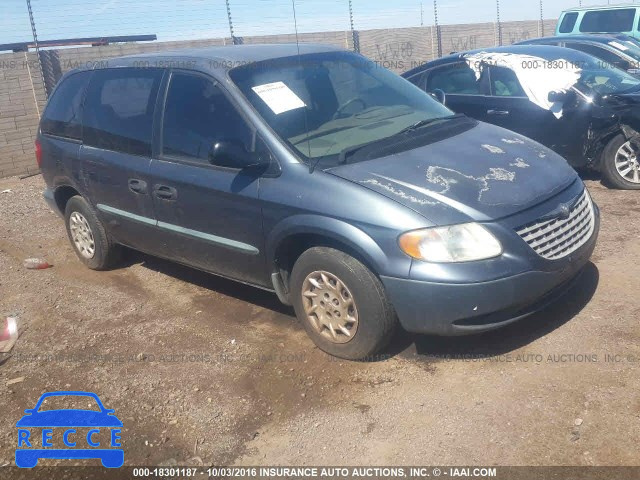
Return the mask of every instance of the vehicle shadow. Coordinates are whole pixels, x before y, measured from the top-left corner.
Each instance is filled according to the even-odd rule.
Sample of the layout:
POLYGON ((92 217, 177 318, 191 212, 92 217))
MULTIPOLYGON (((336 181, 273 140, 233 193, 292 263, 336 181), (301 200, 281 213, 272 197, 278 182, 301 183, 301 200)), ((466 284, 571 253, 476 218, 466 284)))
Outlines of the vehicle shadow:
POLYGON ((580 168, 582 169, 576 169, 577 172, 580 178, 584 181, 590 180, 595 181, 602 181, 602 177, 600 173, 599 172, 592 169, 580 168))
POLYGON ((274 293, 211 274, 194 268, 136 251, 127 249, 123 261, 123 266, 129 266, 135 264, 139 264, 151 270, 197 286, 209 290, 267 309, 279 314, 290 316, 295 316, 293 308, 282 304, 274 293))
MULTIPOLYGON (((585 267, 571 289, 559 299, 539 312, 503 328, 477 335, 450 337, 414 334, 399 329, 386 350, 369 361, 383 361, 393 356, 429 361, 468 356, 489 357, 508 353, 524 346, 548 334, 573 319, 589 302, 596 291, 599 280, 599 273, 596 265, 590 262, 585 267)), ((127 250, 124 265, 140 264, 146 268, 198 286, 251 304, 290 318, 296 318, 293 308, 282 304, 274 293, 246 285, 167 260, 131 250, 127 250)))
POLYGON ((397 334, 388 349, 389 355, 407 358, 430 360, 464 358, 468 356, 482 358, 505 354, 518 349, 552 332, 574 318, 589 302, 596 291, 599 280, 599 272, 595 264, 590 262, 585 267, 571 289, 559 299, 542 310, 528 317, 500 329, 476 335, 456 337, 443 337, 428 335, 418 335, 402 331, 397 334))

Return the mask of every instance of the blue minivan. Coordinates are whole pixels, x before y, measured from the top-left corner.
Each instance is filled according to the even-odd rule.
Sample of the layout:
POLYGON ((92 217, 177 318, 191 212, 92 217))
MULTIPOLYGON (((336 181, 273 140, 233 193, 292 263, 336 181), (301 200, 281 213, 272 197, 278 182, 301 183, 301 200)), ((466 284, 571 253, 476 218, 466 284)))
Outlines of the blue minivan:
POLYGON ((322 350, 343 358, 363 359, 383 349, 398 323, 408 331, 446 335, 470 334, 498 328, 535 312, 568 289, 593 254, 599 227, 599 211, 579 177, 562 157, 536 142, 508 130, 457 115, 415 85, 357 54, 328 46, 296 44, 213 47, 115 59, 66 74, 50 98, 37 135, 36 152, 47 187, 43 196, 65 221, 70 242, 82 263, 96 271, 113 266, 123 245, 276 293, 282 302, 291 305, 310 336, 322 350))
POLYGON ((556 35, 560 36, 567 35, 576 35, 598 33, 622 33, 640 39, 640 5, 627 4, 625 5, 609 5, 589 7, 580 7, 567 10, 562 13, 557 24, 556 31, 556 35))

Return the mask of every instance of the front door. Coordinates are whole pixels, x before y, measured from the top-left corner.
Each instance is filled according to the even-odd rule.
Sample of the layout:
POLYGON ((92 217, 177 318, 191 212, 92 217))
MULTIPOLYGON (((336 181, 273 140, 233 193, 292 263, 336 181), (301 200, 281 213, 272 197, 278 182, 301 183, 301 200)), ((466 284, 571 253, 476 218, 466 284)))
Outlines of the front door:
POLYGON ((173 71, 169 82, 162 125, 159 131, 160 143, 157 154, 151 162, 151 185, 155 214, 158 222, 159 238, 163 246, 163 255, 178 261, 235 279, 264 286, 270 285, 265 263, 261 205, 259 197, 260 173, 250 169, 243 170, 232 165, 225 167, 215 166, 210 163, 212 149, 217 142, 225 142, 244 145, 247 150, 251 149, 254 136, 253 132, 224 92, 212 78, 201 74, 173 71))
POLYGON ((584 163, 583 156, 583 150, 589 123, 591 107, 577 94, 573 90, 569 90, 567 99, 562 106, 562 112, 559 118, 550 111, 535 104, 527 96, 513 71, 504 67, 490 66, 490 74, 491 96, 487 98, 487 122, 515 131, 550 148, 567 159, 572 165, 580 165, 584 163))
POLYGON ((537 105, 529 100, 515 73, 506 67, 490 66, 490 75, 491 95, 487 98, 486 113, 488 122, 511 130, 544 144, 549 147, 556 142, 553 139, 561 121, 556 118, 552 112, 537 105))
POLYGON ((442 90, 446 95, 446 106, 455 112, 463 114, 481 121, 488 121, 486 117, 486 97, 489 93, 487 72, 484 68, 479 77, 469 66, 466 61, 459 62, 435 68, 427 73, 423 78, 421 87, 428 93, 432 93, 436 90, 442 90))

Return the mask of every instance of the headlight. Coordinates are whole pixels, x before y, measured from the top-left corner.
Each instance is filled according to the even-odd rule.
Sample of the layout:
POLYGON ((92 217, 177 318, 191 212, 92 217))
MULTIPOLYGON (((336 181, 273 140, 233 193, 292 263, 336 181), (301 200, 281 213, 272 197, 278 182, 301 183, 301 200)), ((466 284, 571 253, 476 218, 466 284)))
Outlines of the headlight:
POLYGON ((430 228, 408 232, 399 237, 400 248, 411 257, 428 262, 441 263, 464 262, 492 258, 502 254, 502 247, 498 240, 484 227, 476 223, 468 223, 457 225, 430 228))

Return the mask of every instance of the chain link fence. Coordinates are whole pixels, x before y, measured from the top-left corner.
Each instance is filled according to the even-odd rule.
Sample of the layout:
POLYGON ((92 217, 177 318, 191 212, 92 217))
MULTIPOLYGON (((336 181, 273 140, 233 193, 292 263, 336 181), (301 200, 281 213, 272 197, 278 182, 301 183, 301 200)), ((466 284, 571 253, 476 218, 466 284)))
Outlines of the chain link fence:
POLYGON ((306 42, 330 44, 362 53, 382 66, 400 73, 435 58, 454 52, 506 44, 554 33, 556 22, 562 10, 580 5, 602 4, 602 0, 393 0, 228 0, 3 0, 0 4, 0 177, 29 170, 33 156, 33 142, 40 114, 52 89, 66 71, 119 56, 181 48, 239 44, 306 42))
MULTIPOLYGON (((3 0, 0 22, 0 44, 29 44, 22 51, 36 51, 38 73, 47 95, 67 68, 59 61, 64 58, 70 68, 76 65, 71 52, 47 53, 53 49, 60 51, 79 45, 110 45, 110 49, 91 52, 95 59, 101 54, 108 58, 115 55, 183 46, 303 41, 336 44, 365 54, 393 69, 399 71, 415 62, 426 61, 454 51, 512 43, 527 38, 552 34, 557 18, 563 9, 603 2, 599 0, 417 0, 397 0, 390 2, 383 0, 102 0, 97 2, 82 0, 3 0), (153 46, 134 43, 141 48, 118 48, 138 39, 141 34, 156 39, 153 46)), ((78 61, 84 60, 88 53, 76 48, 74 53, 78 61)))

